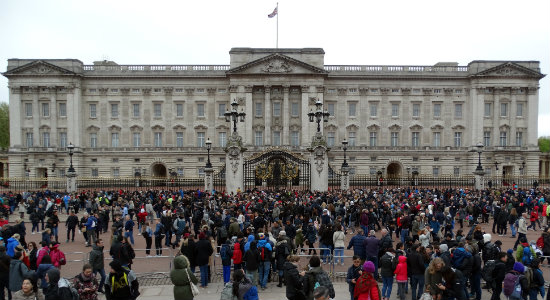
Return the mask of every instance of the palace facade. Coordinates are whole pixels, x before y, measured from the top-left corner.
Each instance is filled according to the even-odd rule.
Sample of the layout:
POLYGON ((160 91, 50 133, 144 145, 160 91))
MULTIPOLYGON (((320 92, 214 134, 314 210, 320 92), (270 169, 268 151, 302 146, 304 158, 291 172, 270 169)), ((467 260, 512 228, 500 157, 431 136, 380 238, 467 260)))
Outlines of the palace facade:
POLYGON ((483 142, 482 165, 489 175, 538 175, 540 153, 537 144, 539 80, 544 77, 537 61, 473 61, 464 67, 450 61, 431 66, 325 65, 323 48, 280 49, 232 48, 229 65, 120 65, 111 61, 99 61, 87 66, 77 59, 9 59, 7 71, 2 74, 9 79, 10 132, 9 177, 63 177, 70 163, 66 147, 70 142, 76 147, 73 162, 77 174, 84 177, 143 176, 166 176, 170 174, 193 177, 203 174, 207 156, 205 145, 208 138, 212 141, 211 160, 216 171, 225 166, 225 146, 234 124, 225 121, 224 114, 234 99, 247 115, 236 126, 246 148, 245 157, 273 148, 281 148, 306 157, 317 125, 309 121, 308 115, 319 99, 330 116, 321 129, 330 148, 328 155, 329 165, 338 170, 343 161, 342 140, 348 140, 347 158, 352 174, 375 174, 381 170, 385 176, 405 176, 410 172, 432 175, 471 175, 477 165, 478 153, 470 151, 483 142))

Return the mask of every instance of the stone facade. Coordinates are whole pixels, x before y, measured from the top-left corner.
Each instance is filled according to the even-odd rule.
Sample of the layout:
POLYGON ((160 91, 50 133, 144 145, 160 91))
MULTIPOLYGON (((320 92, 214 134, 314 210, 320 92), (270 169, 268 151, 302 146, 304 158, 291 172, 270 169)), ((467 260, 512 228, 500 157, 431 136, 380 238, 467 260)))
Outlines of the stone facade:
POLYGON ((245 122, 238 122, 237 131, 243 138, 244 158, 271 147, 282 147, 307 156, 317 124, 309 122, 307 114, 319 98, 331 115, 322 125, 322 131, 327 140, 329 166, 339 170, 343 159, 341 140, 347 139, 350 174, 375 174, 380 170, 386 175, 407 175, 407 170, 432 175, 471 175, 477 163, 477 154, 470 151, 479 141, 485 144, 482 162, 488 174, 495 174, 495 160, 499 163, 499 172, 518 175, 525 160, 525 174, 537 175, 539 163, 537 136, 539 80, 543 77, 537 61, 473 61, 464 67, 454 63, 441 63, 431 66, 324 65, 324 49, 315 48, 293 49, 268 49, 234 48, 230 51, 230 65, 120 65, 106 60, 86 65, 75 59, 10 59, 4 76, 9 77, 10 126, 9 177, 65 176, 70 161, 65 148, 69 142, 76 146, 73 162, 78 176, 133 176, 138 172, 143 176, 165 176, 171 172, 190 177, 203 174, 207 151, 204 144, 208 137, 212 140, 211 160, 216 172, 226 165, 224 149, 231 133, 232 124, 226 122, 223 114, 235 99, 246 114, 245 122))

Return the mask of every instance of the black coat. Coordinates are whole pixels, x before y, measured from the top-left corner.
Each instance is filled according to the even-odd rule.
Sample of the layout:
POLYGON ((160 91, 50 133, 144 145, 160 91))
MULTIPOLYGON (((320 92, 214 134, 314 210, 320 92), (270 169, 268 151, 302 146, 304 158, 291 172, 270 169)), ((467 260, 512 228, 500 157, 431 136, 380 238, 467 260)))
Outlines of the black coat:
POLYGON ((303 276, 300 276, 297 266, 289 262, 284 262, 284 277, 286 285, 286 297, 290 300, 304 300, 305 296, 303 292, 303 276))
POLYGON ((278 270, 284 270, 284 266, 286 261, 289 254, 291 254, 291 247, 287 241, 286 239, 278 242, 277 242, 275 250, 275 255, 277 267, 278 270))
POLYGON ((194 240, 190 239, 189 238, 186 246, 182 241, 181 252, 181 253, 187 257, 189 261, 190 267, 192 268, 197 266, 195 254, 195 244, 194 240))
POLYGON ((209 261, 209 257, 213 254, 213 249, 210 241, 206 239, 201 239, 196 243, 195 252, 196 261, 198 266, 200 266, 207 265, 209 261))
POLYGON ((260 259, 260 255, 257 249, 255 248, 251 248, 247 251, 246 251, 243 257, 243 262, 245 262, 246 268, 249 271, 254 271, 258 270, 260 259))

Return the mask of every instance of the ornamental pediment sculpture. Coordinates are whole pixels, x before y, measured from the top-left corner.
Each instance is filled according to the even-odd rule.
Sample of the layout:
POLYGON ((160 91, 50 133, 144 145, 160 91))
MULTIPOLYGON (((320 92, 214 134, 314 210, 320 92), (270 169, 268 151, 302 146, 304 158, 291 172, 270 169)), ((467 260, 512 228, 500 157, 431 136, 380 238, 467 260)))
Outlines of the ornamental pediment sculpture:
POLYGON ((262 71, 266 73, 287 73, 292 72, 293 68, 285 61, 279 58, 268 61, 261 69, 262 71))

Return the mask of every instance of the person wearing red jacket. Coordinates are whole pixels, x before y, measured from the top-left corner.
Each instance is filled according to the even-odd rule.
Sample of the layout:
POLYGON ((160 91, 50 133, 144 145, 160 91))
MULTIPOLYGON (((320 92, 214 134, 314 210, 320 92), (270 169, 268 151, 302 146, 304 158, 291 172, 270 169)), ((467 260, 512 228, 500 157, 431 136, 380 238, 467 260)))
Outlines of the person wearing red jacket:
POLYGON ((370 261, 366 261, 363 266, 363 273, 356 282, 354 293, 354 299, 359 300, 383 300, 380 297, 378 284, 373 275, 375 271, 375 267, 374 263, 370 261))
POLYGON ((141 229, 146 220, 146 218, 148 215, 148 214, 143 207, 137 215, 138 223, 138 234, 139 236, 142 230, 141 229))
POLYGON ((396 280, 398 284, 398 290, 397 294, 398 294, 400 300, 404 300, 405 298, 405 288, 407 284, 408 280, 407 273, 407 261, 406 257, 402 255, 398 257, 398 263, 394 273, 396 276, 396 280))
POLYGON ((240 247, 240 243, 236 242, 234 245, 233 254, 232 258, 234 266, 234 270, 236 270, 241 269, 242 259, 243 257, 242 252, 240 247))
MULTIPOLYGON (((536 231, 536 223, 534 223, 538 221, 538 206, 535 206, 530 215, 530 221, 531 225, 527 226, 527 231, 530 227, 531 228, 535 231, 536 231)), ((540 228, 540 224, 539 222, 539 226, 540 228)))

